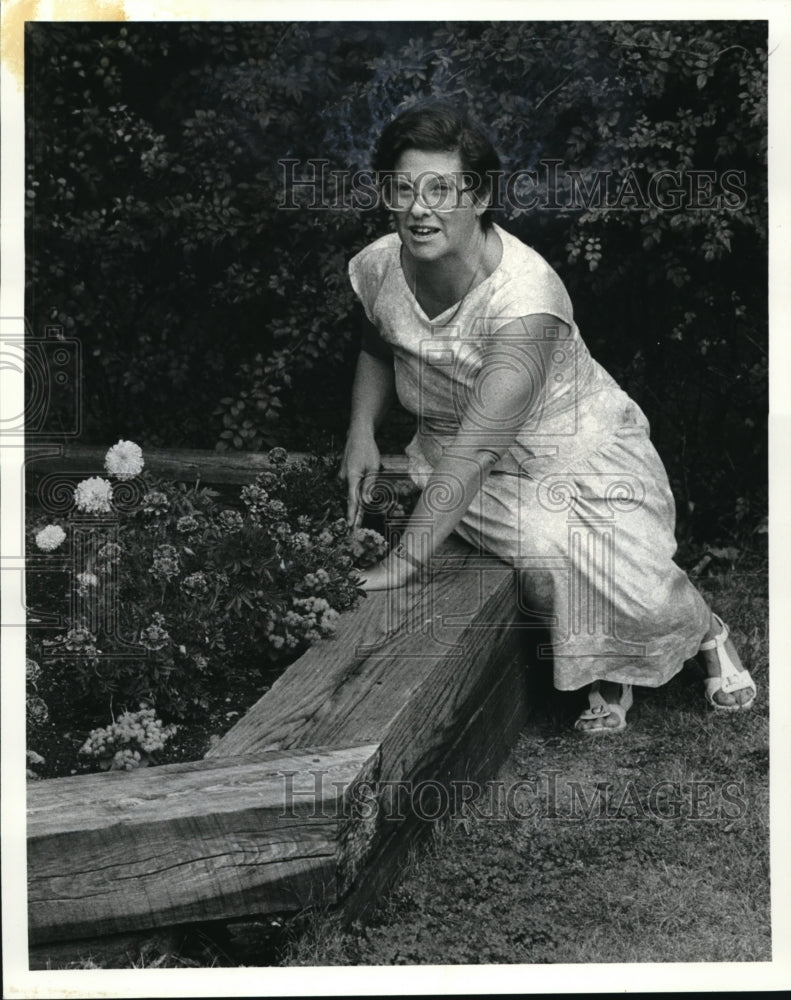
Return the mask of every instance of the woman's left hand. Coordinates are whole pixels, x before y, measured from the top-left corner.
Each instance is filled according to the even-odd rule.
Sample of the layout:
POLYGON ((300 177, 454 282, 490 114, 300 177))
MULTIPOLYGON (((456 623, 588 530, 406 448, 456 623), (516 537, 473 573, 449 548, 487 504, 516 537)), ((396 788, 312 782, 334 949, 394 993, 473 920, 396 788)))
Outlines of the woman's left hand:
POLYGON ((395 589, 405 586, 415 575, 410 569, 408 564, 401 560, 389 557, 370 568, 357 570, 362 580, 361 589, 368 591, 395 589))

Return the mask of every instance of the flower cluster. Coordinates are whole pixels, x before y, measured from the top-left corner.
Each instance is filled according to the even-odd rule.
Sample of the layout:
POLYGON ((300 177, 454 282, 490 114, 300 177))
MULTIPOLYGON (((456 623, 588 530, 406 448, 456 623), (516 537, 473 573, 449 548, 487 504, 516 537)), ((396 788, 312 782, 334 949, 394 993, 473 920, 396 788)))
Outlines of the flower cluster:
POLYGON ((150 517, 161 517, 167 514, 170 508, 170 504, 166 494, 158 490, 152 490, 147 492, 143 497, 142 504, 142 512, 150 517))
POLYGON ((284 466, 287 461, 287 453, 285 449, 281 447, 273 447, 268 454, 268 459, 273 466, 280 467, 284 466))
POLYGON ((242 529, 244 522, 242 515, 238 511, 231 509, 227 509, 220 512, 218 516, 218 522, 223 530, 229 533, 235 533, 242 529))
POLYGON ((112 486, 109 481, 100 477, 91 477, 80 482, 74 492, 74 499, 77 509, 83 513, 112 513, 112 486))
POLYGON ((153 554, 153 562, 149 570, 156 580, 164 584, 168 582, 179 573, 181 569, 178 552, 174 547, 168 544, 164 544, 156 547, 153 554))
POLYGON ((186 534, 190 534, 200 530, 201 526, 199 519, 195 516, 190 514, 179 517, 176 523, 176 529, 179 533, 186 534))
POLYGON ((129 479, 140 474, 144 466, 142 451, 138 445, 130 441, 119 440, 117 444, 111 447, 106 454, 104 463, 106 471, 110 474, 121 480, 129 479))
POLYGON ((292 549, 296 552, 301 552, 309 550, 311 548, 312 542, 309 534, 304 531, 297 531, 290 536, 290 541, 292 549))
POLYGON ((38 532, 35 537, 35 541, 38 548, 42 551, 54 551, 62 544, 66 537, 65 531, 58 525, 50 524, 38 532))
POLYGON ((290 540, 292 533, 291 529, 288 523, 284 521, 279 521, 272 524, 269 528, 269 533, 270 537, 279 542, 285 542, 290 540))
POLYGON ((309 625, 315 622, 321 635, 335 634, 339 613, 331 607, 326 599, 319 597, 293 598, 291 603, 303 612, 303 618, 307 619, 309 625))
POLYGON ((31 749, 26 750, 26 759, 29 766, 26 769, 26 778, 34 780, 40 780, 40 775, 33 771, 31 767, 45 763, 45 759, 39 754, 31 749))
POLYGON ((350 551, 356 563, 363 567, 371 566, 382 559, 387 552, 388 546, 384 537, 373 529, 361 528, 355 532, 350 541, 350 551))
POLYGON ((285 520, 288 512, 285 504, 277 499, 271 499, 268 491, 260 482, 262 476, 258 476, 255 482, 242 488, 241 498, 253 520, 259 524, 276 522, 285 520))
POLYGON ((197 571, 185 577, 181 583, 181 588, 186 595, 194 599, 202 599, 207 597, 209 593, 209 584, 205 573, 201 571, 197 571))
POLYGON ((36 661, 28 657, 26 660, 26 683, 35 686, 41 675, 41 668, 36 661))
POLYGON ((92 589, 98 587, 98 577, 92 572, 85 572, 77 573, 75 580, 75 589, 80 596, 86 596, 90 593, 92 589))
POLYGON ((79 625, 68 630, 65 636, 58 636, 54 642, 70 653, 80 655, 90 660, 96 660, 101 654, 101 650, 97 648, 97 639, 88 629, 79 625))
MULTIPOLYGON (((353 574, 352 535, 343 514, 346 499, 334 465, 323 458, 289 463, 283 450, 270 454, 271 467, 242 490, 238 507, 223 491, 205 486, 156 480, 143 470, 142 501, 134 513, 120 508, 111 535, 106 526, 80 524, 91 536, 86 562, 69 582, 83 595, 103 595, 116 611, 119 631, 90 633, 88 621, 76 617, 68 634, 51 641, 42 637, 38 644, 53 647, 44 667, 51 725, 60 726, 61 706, 49 698, 49 670, 69 677, 74 702, 91 713, 85 729, 98 724, 110 696, 120 704, 135 705, 143 698, 167 718, 180 722, 226 711, 226 695, 258 695, 262 675, 257 672, 262 647, 273 664, 288 663, 306 647, 336 632, 338 615, 361 599, 359 582, 353 574), (130 636, 140 654, 133 663, 118 635, 130 636)), ((131 476, 136 468, 137 447, 122 441, 108 453, 106 465, 109 475, 131 476)), ((34 523, 40 547, 48 551, 68 540, 69 525, 51 525, 39 514, 34 523)), ((96 478, 80 485, 84 507, 109 503, 112 485, 96 478)), ((74 595, 65 587, 56 594, 50 582, 55 574, 41 572, 39 589, 32 594, 38 608, 74 595)), ((137 744, 118 744, 108 759, 117 757, 115 767, 139 767, 147 751, 137 744)), ((355 546, 364 557, 385 550, 382 538, 374 532, 362 532, 355 546)), ((30 718, 43 719, 46 708, 31 688, 30 718)))
POLYGON ((270 612, 265 630, 268 641, 274 651, 287 650, 294 650, 303 645, 311 645, 323 637, 334 634, 339 613, 331 607, 326 599, 320 597, 292 598, 292 608, 279 617, 270 612))
POLYGON ((154 612, 152 618, 152 622, 140 632, 140 644, 150 651, 155 652, 161 650, 170 643, 171 639, 170 635, 165 626, 165 616, 158 612, 154 612))
POLYGON ((161 720, 156 718, 155 709, 142 707, 138 712, 125 712, 115 721, 108 726, 92 730, 79 752, 97 760, 104 770, 129 770, 149 765, 151 755, 164 748, 166 741, 177 731, 174 725, 164 726, 161 720))
POLYGON ((35 660, 26 657, 26 683, 31 690, 26 691, 26 719, 28 727, 42 725, 48 721, 49 715, 49 708, 36 692, 36 686, 41 674, 41 668, 35 660))
POLYGON ((331 579, 329 574, 325 569, 321 568, 314 573, 307 573, 297 588, 302 592, 305 592, 313 594, 322 593, 331 579))
POLYGON ((26 693, 26 720, 28 727, 36 726, 45 724, 49 718, 49 711, 48 707, 42 698, 38 695, 26 693))
POLYGON ((122 553, 122 549, 121 545, 115 542, 106 542, 97 549, 96 559, 97 567, 100 571, 109 572, 111 566, 117 564, 122 553))

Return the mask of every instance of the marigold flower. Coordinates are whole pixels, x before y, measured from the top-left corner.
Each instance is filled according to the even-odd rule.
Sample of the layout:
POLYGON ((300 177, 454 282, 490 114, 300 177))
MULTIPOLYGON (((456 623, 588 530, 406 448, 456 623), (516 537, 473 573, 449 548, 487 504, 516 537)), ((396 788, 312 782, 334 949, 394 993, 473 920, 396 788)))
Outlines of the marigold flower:
POLYGON ((176 530, 181 533, 191 533, 198 530, 200 527, 200 521, 193 515, 184 515, 177 520, 176 526, 176 530))
POLYGON ((74 492, 74 498, 77 509, 86 513, 108 513, 112 511, 112 487, 109 481, 99 477, 91 477, 79 483, 74 492))
POLYGON ((34 695, 27 695, 26 700, 26 720, 29 725, 43 725, 48 721, 49 717, 48 705, 38 696, 34 695))
POLYGON ((296 551, 304 551, 310 548, 311 544, 311 540, 309 534, 303 531, 297 531, 291 538, 291 542, 292 548, 296 551))
POLYGON ((43 551, 54 551, 62 544, 66 537, 65 531, 58 525, 50 524, 37 533, 35 537, 35 541, 38 548, 43 551))
POLYGON ((26 658, 26 682, 35 685, 41 674, 41 668, 36 661, 30 658, 26 658))
POLYGON ((275 447, 270 450, 267 457, 271 464, 275 466, 281 466, 286 464, 287 460, 287 453, 285 449, 281 447, 275 447))
POLYGON ((218 516, 218 521, 223 529, 229 532, 235 532, 241 530, 244 522, 242 516, 238 511, 231 509, 227 509, 220 512, 218 516))
POLYGON ((172 639, 165 627, 165 618, 161 613, 155 612, 152 617, 153 619, 151 624, 141 631, 140 638, 140 644, 150 651, 158 651, 165 647, 172 639))
POLYGON ((76 653, 84 656, 90 659, 97 659, 101 652, 96 645, 96 637, 85 627, 80 626, 69 629, 64 637, 59 637, 59 641, 61 642, 65 649, 72 653, 76 653))
POLYGON ((169 501, 167 496, 163 492, 154 490, 146 493, 143 498, 143 513, 154 516, 160 516, 166 513, 169 508, 169 501))
POLYGON ((160 583, 167 583, 172 577, 177 576, 181 569, 177 550, 171 545, 165 544, 156 547, 153 554, 153 563, 149 571, 160 583))
POLYGON ((184 578, 181 584, 182 590, 189 596, 195 598, 205 598, 209 592, 209 585, 205 575, 202 571, 197 571, 184 578))
POLYGON ((111 447, 106 454, 104 466, 107 472, 119 479, 126 480, 140 474, 144 466, 141 447, 131 441, 120 440, 117 444, 111 447))

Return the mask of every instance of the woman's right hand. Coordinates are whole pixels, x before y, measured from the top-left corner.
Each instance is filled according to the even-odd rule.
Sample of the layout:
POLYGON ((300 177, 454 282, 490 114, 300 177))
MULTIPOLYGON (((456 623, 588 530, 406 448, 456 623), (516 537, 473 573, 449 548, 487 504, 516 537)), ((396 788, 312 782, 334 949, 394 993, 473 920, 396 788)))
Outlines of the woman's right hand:
POLYGON ((350 526, 357 527, 362 519, 362 502, 370 498, 370 492, 381 465, 380 452, 372 433, 349 432, 338 477, 347 482, 347 521, 350 526))

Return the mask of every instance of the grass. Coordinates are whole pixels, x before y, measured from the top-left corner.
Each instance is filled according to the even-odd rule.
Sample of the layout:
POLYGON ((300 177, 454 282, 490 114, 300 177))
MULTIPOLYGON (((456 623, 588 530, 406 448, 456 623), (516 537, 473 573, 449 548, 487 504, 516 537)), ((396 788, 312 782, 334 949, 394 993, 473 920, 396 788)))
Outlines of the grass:
POLYGON ((498 777, 506 783, 533 781, 517 805, 527 818, 471 816, 446 822, 414 856, 400 882, 370 922, 345 931, 315 916, 288 948, 281 964, 297 966, 488 963, 706 962, 770 960, 768 785, 768 641, 765 572, 719 573, 699 582, 704 595, 731 627, 745 665, 759 685, 759 697, 750 713, 713 713, 703 701, 702 671, 694 664, 659 690, 638 689, 626 732, 616 737, 585 738, 569 731, 581 706, 578 698, 549 691, 498 777), (586 821, 581 796, 595 807, 586 821))
POLYGON ((283 965, 287 966, 508 963, 712 962, 770 960, 768 781, 768 606, 765 564, 748 565, 696 581, 710 605, 729 623, 742 658, 760 688, 753 710, 745 713, 714 713, 703 701, 702 671, 694 664, 658 690, 638 689, 626 732, 614 737, 584 738, 570 728, 584 703, 579 695, 559 694, 547 683, 532 718, 498 776, 506 787, 530 781, 512 801, 525 818, 503 809, 497 817, 471 814, 439 822, 411 857, 399 881, 371 918, 344 931, 326 914, 311 912, 283 927, 275 920, 199 929, 181 946, 147 943, 130 960, 132 968, 283 965), (590 817, 584 820, 585 803, 593 804, 590 817))

